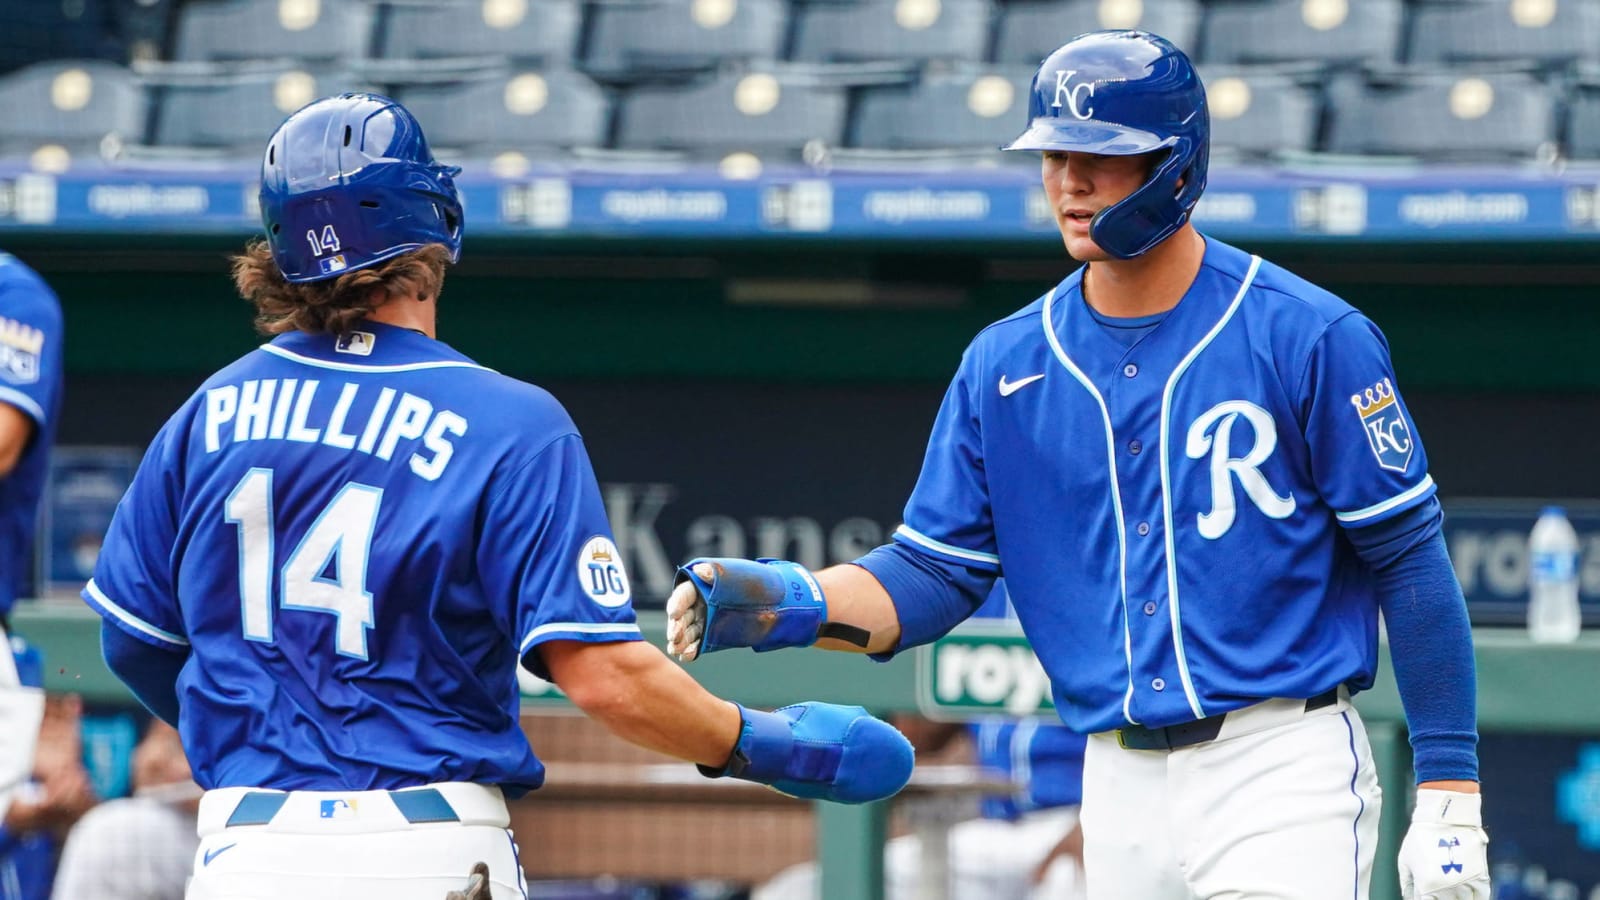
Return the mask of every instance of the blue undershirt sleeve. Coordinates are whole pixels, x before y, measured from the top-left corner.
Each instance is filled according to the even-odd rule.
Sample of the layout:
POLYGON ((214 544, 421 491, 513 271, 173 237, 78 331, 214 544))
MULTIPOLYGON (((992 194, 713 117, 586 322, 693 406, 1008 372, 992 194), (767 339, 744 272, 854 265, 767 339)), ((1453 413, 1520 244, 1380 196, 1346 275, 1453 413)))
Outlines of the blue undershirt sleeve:
POLYGON ((887 653, 872 655, 876 659, 888 659, 902 650, 934 641, 971 616, 989 595, 997 575, 919 552, 897 541, 876 548, 854 562, 875 576, 886 590, 894 604, 901 629, 900 642, 887 653))
POLYGON ((126 684, 138 700, 152 713, 174 727, 178 727, 179 707, 176 685, 179 674, 188 657, 188 652, 179 653, 157 647, 135 638, 114 625, 108 619, 102 621, 101 638, 103 656, 109 669, 126 684))
POLYGON ((1436 498, 1427 501, 1381 523, 1345 531, 1357 552, 1375 573, 1377 598, 1383 613, 1397 686, 1407 719, 1417 781, 1478 780, 1475 667, 1471 630, 1464 597, 1450 561, 1442 532, 1442 511, 1436 498))

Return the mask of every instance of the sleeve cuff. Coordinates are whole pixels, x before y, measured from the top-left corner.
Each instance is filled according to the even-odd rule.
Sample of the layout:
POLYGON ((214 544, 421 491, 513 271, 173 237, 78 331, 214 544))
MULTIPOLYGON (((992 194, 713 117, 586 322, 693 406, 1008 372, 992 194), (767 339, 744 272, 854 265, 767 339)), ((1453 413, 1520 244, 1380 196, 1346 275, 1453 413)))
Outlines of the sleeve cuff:
POLYGON ((1433 496, 1437 489, 1435 483, 1429 474, 1425 474, 1421 482, 1398 494, 1380 502, 1357 510, 1336 512, 1336 518, 1344 527, 1356 527, 1377 523, 1395 515, 1433 496))
POLYGON ((135 615, 109 598, 94 580, 90 580, 81 593, 82 598, 104 618, 114 623, 122 630, 142 641, 167 650, 187 650, 190 642, 182 636, 158 627, 135 615))
POLYGON ((1477 736, 1474 732, 1420 735, 1413 734, 1410 740, 1413 748, 1414 768, 1417 782, 1454 780, 1479 781, 1478 757, 1476 752, 1477 736))

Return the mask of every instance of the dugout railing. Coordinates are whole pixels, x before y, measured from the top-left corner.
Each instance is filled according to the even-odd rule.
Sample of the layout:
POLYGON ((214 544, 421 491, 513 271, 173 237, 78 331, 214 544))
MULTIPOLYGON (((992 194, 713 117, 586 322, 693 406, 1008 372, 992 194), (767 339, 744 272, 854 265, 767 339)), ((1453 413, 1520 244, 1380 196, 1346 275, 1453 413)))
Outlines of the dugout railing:
MULTIPOLYGON (((1474 633, 1478 666, 1478 717, 1481 731, 1600 734, 1600 661, 1600 634, 1586 633, 1573 645, 1534 645, 1520 629, 1479 629, 1474 633)), ((879 713, 928 711, 931 669, 922 649, 882 664, 846 654, 795 651, 773 654, 721 653, 693 663, 687 670, 717 694, 754 706, 773 707, 807 698, 858 704, 879 713)), ((1366 723, 1385 792, 1372 900, 1399 900, 1395 859, 1410 808, 1410 755, 1404 732, 1404 717, 1385 650, 1376 686, 1355 699, 1366 723)), ((98 619, 90 610, 52 604, 23 604, 13 613, 13 628, 38 646, 45 657, 47 689, 79 693, 91 702, 132 703, 132 698, 103 665, 98 646, 98 619)), ((821 867, 821 895, 829 900, 879 900, 883 895, 881 845, 887 836, 890 802, 858 806, 817 803, 814 828, 821 867)), ((664 631, 660 612, 641 613, 641 625, 658 645, 664 631)))

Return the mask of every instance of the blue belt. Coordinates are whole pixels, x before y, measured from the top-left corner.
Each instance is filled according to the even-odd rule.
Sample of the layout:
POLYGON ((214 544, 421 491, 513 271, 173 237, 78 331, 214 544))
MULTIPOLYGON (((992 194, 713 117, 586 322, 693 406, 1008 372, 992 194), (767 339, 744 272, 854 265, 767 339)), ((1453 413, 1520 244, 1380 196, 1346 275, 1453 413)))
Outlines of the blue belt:
MULTIPOLYGON (((412 824, 459 822, 460 818, 437 789, 428 789, 396 790, 386 792, 405 819, 412 824)), ((286 803, 289 795, 281 792, 251 791, 243 796, 226 823, 226 827, 268 825, 286 803)))

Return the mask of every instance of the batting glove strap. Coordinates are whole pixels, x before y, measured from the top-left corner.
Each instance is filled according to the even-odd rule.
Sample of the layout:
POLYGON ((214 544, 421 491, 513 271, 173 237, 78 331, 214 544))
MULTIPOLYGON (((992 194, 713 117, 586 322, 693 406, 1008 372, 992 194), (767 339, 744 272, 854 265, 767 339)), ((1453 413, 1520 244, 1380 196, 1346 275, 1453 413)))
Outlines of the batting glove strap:
POLYGON ((706 616, 700 650, 701 654, 734 647, 748 647, 760 652, 790 647, 803 647, 815 644, 827 620, 827 604, 821 589, 810 571, 795 562, 766 559, 754 561, 730 558, 697 558, 679 568, 675 584, 691 581, 705 602, 706 616), (702 563, 711 565, 714 575, 708 580, 697 575, 694 568, 702 563))
POLYGON ((1413 823, 1430 823, 1481 828, 1481 794, 1432 789, 1417 790, 1416 806, 1412 818, 1413 823))
POLYGON ((868 802, 888 798, 905 786, 913 768, 914 752, 903 734, 859 707, 810 702, 785 707, 770 713, 739 707, 742 720, 741 734, 727 764, 721 770, 700 766, 700 771, 709 777, 733 777, 765 784, 782 793, 801 798, 850 803, 868 802))

